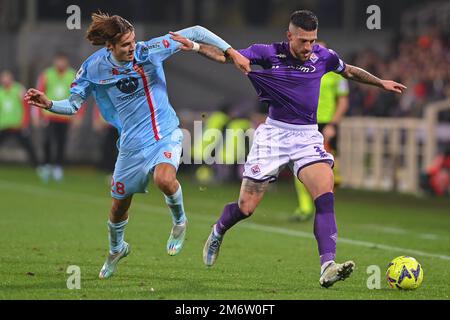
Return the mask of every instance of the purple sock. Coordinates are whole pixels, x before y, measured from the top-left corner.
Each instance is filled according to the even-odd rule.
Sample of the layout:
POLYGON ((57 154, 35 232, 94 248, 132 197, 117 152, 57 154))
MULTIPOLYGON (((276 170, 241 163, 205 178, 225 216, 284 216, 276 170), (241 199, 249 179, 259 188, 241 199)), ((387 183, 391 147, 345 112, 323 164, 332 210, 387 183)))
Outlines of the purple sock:
POLYGON ((229 203, 224 207, 223 212, 221 216, 216 223, 216 227, 215 228, 217 233, 221 235, 224 235, 226 231, 240 221, 248 217, 248 216, 241 212, 237 203, 229 203))
POLYGON ((336 251, 337 229, 334 211, 334 193, 328 192, 318 197, 315 201, 316 212, 314 224, 314 232, 318 245, 321 266, 328 261, 335 260, 336 251))

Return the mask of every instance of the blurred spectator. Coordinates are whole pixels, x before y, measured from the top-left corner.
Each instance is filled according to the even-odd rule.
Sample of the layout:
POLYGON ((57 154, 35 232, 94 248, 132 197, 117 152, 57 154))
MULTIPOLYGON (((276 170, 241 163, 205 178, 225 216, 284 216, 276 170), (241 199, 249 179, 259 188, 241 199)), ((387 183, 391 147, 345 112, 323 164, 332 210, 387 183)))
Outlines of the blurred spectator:
POLYGON ((422 190, 428 193, 433 195, 442 196, 450 194, 450 145, 448 145, 442 153, 438 154, 432 163, 422 175, 420 181, 422 190))
POLYGON ((251 115, 255 108, 255 101, 251 100, 232 104, 225 104, 217 111, 212 112, 205 120, 203 130, 203 135, 199 140, 194 142, 192 153, 195 164, 201 160, 206 162, 205 156, 213 156, 217 161, 210 166, 202 165, 196 169, 196 177, 199 182, 204 183, 219 183, 227 181, 237 181, 241 180, 244 169, 243 165, 249 150, 250 145, 248 136, 243 136, 252 126, 251 115), (223 139, 216 139, 213 131, 221 133, 223 139), (213 151, 213 154, 208 154, 208 151, 213 151))
POLYGON ((27 152, 31 165, 36 168, 38 164, 37 158, 31 142, 31 130, 29 125, 30 113, 29 107, 24 100, 25 88, 19 83, 14 81, 13 74, 9 71, 5 70, 0 75, 0 145, 6 138, 10 137, 16 139, 25 150, 27 152))
POLYGON ((350 99, 350 110, 349 115, 361 115, 385 117, 389 116, 414 117, 422 117, 426 105, 430 102, 446 98, 446 89, 450 82, 450 38, 448 34, 442 35, 438 29, 432 27, 425 34, 412 38, 398 38, 393 47, 393 54, 384 58, 372 50, 365 50, 356 55, 354 63, 359 66, 384 78, 390 78, 405 84, 409 88, 404 94, 400 96, 357 84, 352 84, 350 99))
MULTIPOLYGON (((57 181, 63 180, 63 169, 65 148, 67 139, 67 132, 69 127, 70 117, 52 113, 44 109, 36 108, 34 110, 36 117, 38 126, 44 128, 44 164, 39 170, 41 179, 46 182, 51 178, 57 181)), ((53 66, 43 71, 38 79, 37 89, 45 93, 50 100, 62 100, 67 98, 70 93, 70 87, 75 77, 76 73, 74 69, 70 67, 68 58, 64 53, 59 53, 54 57, 53 66)))

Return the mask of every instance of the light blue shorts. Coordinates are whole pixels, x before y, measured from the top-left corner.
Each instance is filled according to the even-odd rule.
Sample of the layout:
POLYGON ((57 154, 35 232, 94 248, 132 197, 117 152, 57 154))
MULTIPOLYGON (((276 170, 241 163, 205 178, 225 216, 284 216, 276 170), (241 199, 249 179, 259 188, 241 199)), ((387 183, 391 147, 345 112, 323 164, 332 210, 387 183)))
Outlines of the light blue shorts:
POLYGON ((134 151, 130 151, 124 152, 120 151, 116 162, 111 185, 111 197, 118 199, 123 199, 128 197, 135 193, 146 193, 149 180, 149 174, 153 172, 156 166, 161 163, 168 163, 174 166, 177 171, 181 159, 183 135, 181 129, 177 128, 171 134, 164 137, 149 147, 134 151))

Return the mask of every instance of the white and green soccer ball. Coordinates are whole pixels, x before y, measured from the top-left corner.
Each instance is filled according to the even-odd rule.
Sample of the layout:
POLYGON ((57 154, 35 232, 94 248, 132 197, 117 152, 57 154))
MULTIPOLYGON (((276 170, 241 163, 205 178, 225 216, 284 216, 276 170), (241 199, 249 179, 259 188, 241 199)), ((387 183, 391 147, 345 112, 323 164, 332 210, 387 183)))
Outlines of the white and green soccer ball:
POLYGON ((407 290, 417 289, 422 283, 424 274, 423 269, 419 262, 415 258, 407 256, 399 256, 394 259, 389 263, 386 274, 386 278, 389 285, 392 288, 407 290))

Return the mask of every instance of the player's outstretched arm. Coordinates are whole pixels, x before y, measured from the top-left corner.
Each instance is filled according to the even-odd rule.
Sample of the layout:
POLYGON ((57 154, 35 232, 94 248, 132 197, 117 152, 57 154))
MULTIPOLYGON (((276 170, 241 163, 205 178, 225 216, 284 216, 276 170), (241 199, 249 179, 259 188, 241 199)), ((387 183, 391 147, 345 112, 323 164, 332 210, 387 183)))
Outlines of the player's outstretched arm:
POLYGON ((200 44, 198 52, 200 54, 207 58, 220 63, 233 63, 233 61, 230 56, 223 52, 218 48, 214 46, 205 44, 200 44))
POLYGON ((26 92, 24 97, 25 101, 29 104, 40 108, 48 110, 54 113, 62 114, 67 115, 72 115, 76 114, 82 104, 83 101, 81 97, 77 95, 72 95, 67 99, 59 101, 53 101, 49 99, 44 93, 36 89, 32 88, 26 92))
POLYGON ((376 86, 386 90, 398 93, 402 93, 407 87, 402 84, 396 82, 391 80, 383 80, 360 68, 347 64, 345 69, 342 73, 343 76, 348 79, 367 84, 376 86))
POLYGON ((207 58, 220 63, 234 63, 237 68, 246 74, 251 71, 250 64, 249 60, 234 49, 230 47, 224 51, 215 46, 202 43, 199 44, 186 38, 179 34, 172 32, 170 32, 172 39, 176 41, 181 43, 180 49, 186 51, 195 51, 199 53, 207 58))
POLYGON ((29 104, 43 109, 50 109, 52 105, 52 101, 49 99, 47 97, 44 93, 36 89, 32 88, 26 92, 24 96, 24 100, 29 104))

